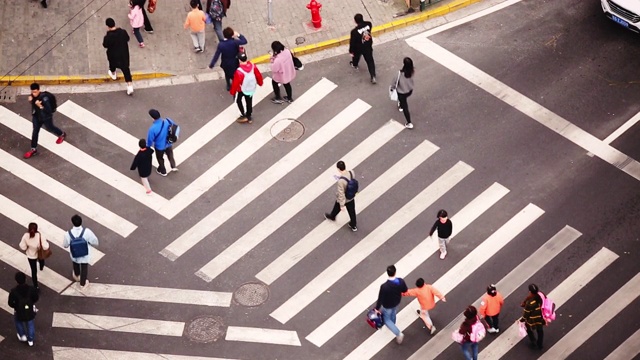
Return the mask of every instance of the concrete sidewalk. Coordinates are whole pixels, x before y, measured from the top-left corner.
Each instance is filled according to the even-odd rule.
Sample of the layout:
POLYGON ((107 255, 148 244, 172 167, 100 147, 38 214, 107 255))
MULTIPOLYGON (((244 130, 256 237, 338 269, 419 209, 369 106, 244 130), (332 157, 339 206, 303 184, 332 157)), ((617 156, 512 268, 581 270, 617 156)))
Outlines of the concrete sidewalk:
MULTIPOLYGON (((40 82, 56 84, 95 83, 106 81, 107 62, 102 40, 106 30, 104 23, 107 17, 114 17, 117 25, 130 31, 127 0, 51 0, 48 9, 43 9, 36 0, 4 0, 0 10, 0 84, 5 85, 16 76, 26 76, 12 85, 23 85, 37 75, 40 82)), ((255 60, 267 60, 271 42, 278 39, 290 48, 299 48, 302 55, 344 44, 345 37, 353 26, 353 15, 360 12, 376 26, 379 33, 390 31, 436 16, 440 16, 479 0, 447 0, 436 2, 427 7, 427 11, 397 18, 393 15, 405 10, 404 0, 321 0, 323 21, 321 30, 312 29, 306 0, 272 0, 274 26, 267 26, 267 0, 233 0, 222 26, 230 26, 248 38, 247 53, 255 60)), ((190 8, 187 0, 159 0, 156 12, 149 14, 155 34, 142 33, 147 48, 139 49, 132 33, 130 47, 132 72, 139 73, 135 80, 174 75, 195 75, 210 72, 208 65, 215 51, 217 39, 210 24, 206 32, 207 47, 204 53, 194 54, 188 31, 183 29, 184 20, 190 8)), ((418 8, 419 0, 412 0, 412 5, 418 8)))

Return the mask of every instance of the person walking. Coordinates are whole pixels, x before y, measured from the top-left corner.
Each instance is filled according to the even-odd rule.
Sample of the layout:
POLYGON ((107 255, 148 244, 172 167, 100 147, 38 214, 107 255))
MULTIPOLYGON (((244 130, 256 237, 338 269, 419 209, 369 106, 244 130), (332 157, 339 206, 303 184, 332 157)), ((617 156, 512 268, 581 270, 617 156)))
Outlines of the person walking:
POLYGON ((453 227, 451 220, 448 219, 448 213, 444 210, 439 210, 437 215, 437 219, 431 229, 429 235, 431 238, 436 229, 438 230, 438 236, 440 255, 440 259, 444 259, 447 254, 447 246, 449 242, 449 239, 452 233, 453 227))
POLYGON ((86 289, 89 284, 88 275, 88 267, 90 259, 90 247, 97 247, 99 243, 98 239, 92 231, 86 227, 82 227, 82 218, 76 214, 71 219, 73 226, 70 230, 65 233, 63 244, 63 248, 70 248, 70 254, 73 266, 72 278, 75 282, 80 281, 80 285, 82 290, 86 289))
POLYGON ((161 118, 159 111, 155 109, 150 109, 149 114, 152 118, 154 120, 148 131, 146 142, 147 147, 153 147, 155 150, 156 158, 158 162, 158 168, 156 169, 156 173, 164 177, 168 174, 164 164, 164 155, 166 154, 171 167, 171 171, 178 171, 174 157, 172 146, 167 140, 168 135, 171 124, 170 120, 161 118))
POLYGON ((47 92, 41 92, 39 83, 32 83, 30 86, 31 94, 28 98, 32 109, 32 122, 33 128, 31 142, 31 149, 24 154, 24 158, 28 159, 38 154, 37 149, 40 129, 44 125, 47 130, 57 136, 56 144, 60 144, 66 139, 66 133, 53 124, 53 113, 56 109, 55 97, 51 94, 47 92))
POLYGON ((350 179, 354 179, 354 171, 346 171, 346 164, 342 161, 338 161, 336 165, 339 172, 337 179, 337 187, 336 200, 333 208, 330 213, 325 213, 324 215, 327 220, 335 221, 335 219, 339 212, 345 207, 347 211, 350 219, 348 225, 353 232, 357 231, 357 224, 355 206, 355 196, 351 198, 347 198, 346 193, 347 186, 350 179))
POLYGON ((128 15, 130 22, 131 27, 133 28, 133 32, 139 44, 140 49, 145 47, 145 45, 140 30, 144 25, 144 20, 142 11, 141 6, 134 4, 132 0, 129 4, 130 9, 128 15))
MULTIPOLYGON (((153 34, 154 32, 153 28, 150 22, 150 20, 145 9, 146 0, 133 0, 133 5, 137 5, 141 8, 143 17, 144 31, 148 33, 149 34, 153 34)), ((157 1, 155 0, 150 0, 149 7, 149 9, 148 7, 149 13, 155 12, 156 6, 157 1)))
POLYGON ((204 51, 205 47, 205 30, 206 18, 205 14, 202 10, 198 9, 198 0, 191 0, 190 4, 192 9, 187 15, 186 20, 184 24, 185 29, 189 28, 190 30, 195 52, 200 53, 204 51))
POLYGON ((480 313, 480 317, 485 319, 489 327, 486 332, 493 333, 499 333, 499 315, 504 302, 502 295, 498 292, 496 286, 493 284, 487 287, 487 293, 481 301, 480 313))
POLYGON ((425 284, 423 277, 416 280, 416 288, 412 288, 402 294, 402 296, 413 296, 417 298, 420 305, 420 309, 416 311, 425 324, 431 335, 432 335, 436 332, 436 328, 433 324, 428 312, 435 307, 435 297, 446 303, 446 297, 438 290, 430 284, 425 284))
POLYGON ((396 319, 397 309, 401 301, 402 294, 408 291, 407 285, 403 279, 396 277, 396 267, 393 265, 389 265, 387 269, 388 280, 380 286, 379 293, 375 309, 382 315, 385 326, 391 330, 396 337, 396 343, 401 344, 405 335, 400 331, 396 325, 396 319))
POLYGON ((283 104, 285 101, 289 103, 293 102, 291 82, 295 79, 296 71, 293 60, 293 55, 280 41, 275 41, 271 43, 272 55, 270 60, 271 64, 272 78, 272 85, 275 96, 271 101, 276 104, 283 104), (287 94, 284 99, 282 98, 279 86, 281 84, 283 85, 287 94))
POLYGON ((115 21, 111 18, 107 18, 105 22, 108 30, 103 40, 103 47, 107 49, 106 53, 109 64, 108 74, 113 80, 117 79, 116 69, 119 68, 123 73, 125 81, 127 84, 127 95, 133 94, 132 78, 129 66, 129 52, 128 43, 130 38, 126 30, 116 27, 115 21))
POLYGON ((131 170, 138 170, 138 173, 141 179, 141 182, 146 191, 149 196, 152 192, 148 179, 151 173, 152 167, 152 155, 154 151, 153 149, 147 147, 145 139, 139 139, 139 151, 135 156, 133 162, 131 166, 131 170))
POLYGON ((240 123, 252 123, 252 99, 257 87, 263 85, 263 77, 257 66, 256 66, 249 61, 245 53, 238 53, 238 59, 240 64, 234 75, 233 81, 229 93, 235 97, 237 93, 236 102, 241 114, 241 115, 236 121, 240 123), (244 98, 246 105, 246 113, 243 106, 242 101, 244 98))
POLYGON ((231 0, 207 0, 206 11, 210 16, 213 24, 214 30, 220 42, 225 39, 222 29, 222 18, 227 16, 226 12, 229 8, 231 4, 231 0))
POLYGON ((406 120, 405 127, 408 129, 413 129, 413 127, 408 106, 407 99, 412 93, 414 86, 414 82, 413 77, 415 69, 414 68, 412 59, 406 56, 403 60, 403 66, 394 79, 391 84, 391 89, 397 91, 398 99, 398 110, 403 113, 406 120))
POLYGON ((543 349, 544 332, 544 326, 546 323, 542 315, 542 299, 540 295, 538 286, 534 284, 530 284, 528 288, 529 293, 520 306, 524 308, 522 317, 520 321, 525 323, 527 333, 531 347, 536 347, 539 349, 543 349), (533 334, 535 330, 536 335, 533 334))
POLYGON ((372 23, 363 19, 363 15, 358 13, 353 17, 356 24, 355 28, 351 31, 350 35, 349 52, 352 58, 350 65, 357 70, 360 58, 363 57, 367 65, 369 73, 371 77, 371 83, 376 85, 376 74, 372 48, 373 41, 371 32, 372 30, 372 23))
POLYGON ((19 244, 21 250, 25 251, 31 270, 31 274, 33 285, 36 290, 39 290, 39 286, 37 277, 38 265, 39 263, 40 271, 44 270, 45 264, 45 259, 39 259, 38 255, 39 249, 48 250, 49 248, 49 244, 47 240, 43 238, 38 230, 38 226, 35 222, 28 225, 28 232, 24 234, 19 244))
MULTIPOLYGON (((466 360, 477 360, 478 356, 478 340, 477 331, 474 331, 476 323, 480 322, 477 313, 477 309, 471 305, 463 312, 465 319, 458 330, 458 333, 461 337, 461 349, 466 360)), ((484 325, 480 324, 484 330, 484 325)))
POLYGON ((10 291, 8 298, 8 306, 14 309, 14 322, 17 332, 17 336, 20 342, 27 342, 29 346, 33 346, 35 338, 35 325, 34 320, 36 315, 37 309, 35 305, 39 298, 38 291, 33 287, 26 285, 26 275, 22 272, 17 272, 14 278, 18 285, 10 291))
POLYGON ((224 39, 218 43, 214 56, 208 67, 212 69, 221 57, 221 61, 220 65, 224 72, 228 92, 231 88, 231 83, 234 77, 236 70, 239 66, 238 54, 240 53, 240 46, 247 44, 247 40, 243 35, 235 32, 232 28, 228 27, 223 30, 224 39))

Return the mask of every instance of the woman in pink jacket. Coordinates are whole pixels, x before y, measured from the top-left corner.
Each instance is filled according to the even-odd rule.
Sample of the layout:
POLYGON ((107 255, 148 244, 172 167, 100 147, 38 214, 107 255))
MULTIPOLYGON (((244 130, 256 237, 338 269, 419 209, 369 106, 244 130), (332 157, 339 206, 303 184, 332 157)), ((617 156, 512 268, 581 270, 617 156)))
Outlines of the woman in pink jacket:
POLYGON ((129 6, 130 10, 128 16, 131 25, 133 29, 133 32, 136 38, 139 43, 140 48, 144 48, 145 46, 140 30, 144 25, 144 17, 141 6, 137 4, 133 5, 133 1, 130 1, 129 6))
POLYGON ((291 82, 295 79, 296 73, 293 61, 293 55, 289 50, 285 48, 283 44, 278 41, 274 41, 271 45, 272 51, 272 56, 270 60, 271 64, 272 78, 272 84, 275 97, 271 101, 276 104, 283 104, 285 101, 289 103, 293 102, 291 82), (283 84, 287 95, 283 99, 281 96, 279 84, 283 84))

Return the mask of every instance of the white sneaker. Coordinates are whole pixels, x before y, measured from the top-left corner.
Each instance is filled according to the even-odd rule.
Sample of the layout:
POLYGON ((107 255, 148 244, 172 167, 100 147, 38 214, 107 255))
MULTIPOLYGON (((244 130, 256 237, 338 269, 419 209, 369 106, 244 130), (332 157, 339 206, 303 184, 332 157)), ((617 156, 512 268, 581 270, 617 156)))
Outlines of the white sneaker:
POLYGON ((34 342, 32 341, 28 341, 28 344, 31 348, 34 344, 34 342))
POLYGON ((500 330, 495 328, 492 329, 494 330, 493 333, 497 333, 495 334, 499 333, 500 330))
POLYGON ((17 336, 20 342, 26 342, 27 340, 27 336, 25 335, 20 336, 18 333, 17 336))
POLYGON ((396 340, 397 344, 401 344, 402 343, 404 338, 404 334, 402 332, 400 335, 396 337, 396 340))
POLYGON ((441 252, 440 257, 440 259, 445 259, 445 258, 447 254, 447 252, 445 251, 443 252, 441 252))
POLYGON ((431 336, 432 335, 436 332, 436 327, 432 325, 430 332, 431 336))
POLYGON ((132 85, 127 85, 127 95, 131 95, 134 92, 133 87, 132 85))
POLYGON ((176 167, 174 168, 172 168, 171 171, 173 172, 177 172, 180 170, 176 167))
POLYGON ((116 80, 117 78, 117 71, 111 72, 109 69, 108 72, 109 76, 113 79, 111 80, 116 80))
POLYGON ((407 129, 413 129, 413 127, 414 127, 412 123, 406 123, 405 126, 407 129))
POLYGON ((489 333, 495 333, 495 329, 493 328, 488 328, 486 331, 489 333))
POLYGON ((80 277, 75 275, 75 274, 72 270, 72 279, 76 282, 80 281, 80 277))

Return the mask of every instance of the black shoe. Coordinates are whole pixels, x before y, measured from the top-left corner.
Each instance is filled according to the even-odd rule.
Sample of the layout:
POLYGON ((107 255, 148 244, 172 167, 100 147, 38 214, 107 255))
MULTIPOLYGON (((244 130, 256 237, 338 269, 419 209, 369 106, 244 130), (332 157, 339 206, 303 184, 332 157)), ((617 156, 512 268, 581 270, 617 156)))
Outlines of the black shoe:
POLYGON ((156 173, 161 176, 166 177, 167 175, 167 173, 163 173, 161 172, 157 169, 156 168, 156 173))
POLYGON ((353 226, 355 227, 353 227, 349 225, 349 228, 354 232, 356 232, 358 230, 357 227, 353 226))
POLYGON ((353 61, 350 61, 349 63, 352 68, 356 70, 358 70, 358 66, 355 66, 353 63, 353 61))
POLYGON ((48 5, 47 4, 46 0, 42 0, 41 3, 41 5, 44 6, 42 7, 46 9, 48 5))
POLYGON ((325 213, 324 215, 325 219, 332 221, 335 221, 335 218, 332 218, 329 213, 325 213))

